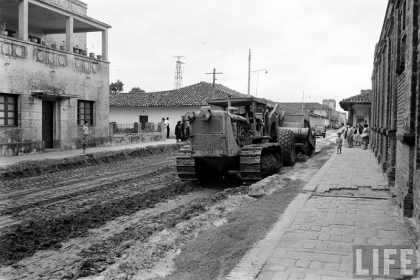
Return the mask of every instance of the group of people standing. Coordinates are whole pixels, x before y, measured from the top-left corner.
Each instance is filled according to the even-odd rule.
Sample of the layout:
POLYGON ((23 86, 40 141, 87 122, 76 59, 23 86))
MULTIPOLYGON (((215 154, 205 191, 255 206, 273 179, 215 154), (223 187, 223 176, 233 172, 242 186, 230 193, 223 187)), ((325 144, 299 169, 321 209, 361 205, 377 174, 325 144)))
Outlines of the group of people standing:
POLYGON ((190 137, 190 134, 189 121, 185 120, 181 120, 183 121, 178 121, 176 126, 175 127, 175 131, 176 141, 179 142, 187 141, 190 137))
POLYGON ((353 148, 354 145, 359 146, 363 145, 364 150, 368 148, 369 142, 370 132, 368 123, 365 120, 364 124, 360 123, 355 126, 349 123, 346 125, 343 123, 338 133, 336 142, 337 144, 337 154, 341 153, 341 148, 344 141, 347 141, 348 148, 353 148))

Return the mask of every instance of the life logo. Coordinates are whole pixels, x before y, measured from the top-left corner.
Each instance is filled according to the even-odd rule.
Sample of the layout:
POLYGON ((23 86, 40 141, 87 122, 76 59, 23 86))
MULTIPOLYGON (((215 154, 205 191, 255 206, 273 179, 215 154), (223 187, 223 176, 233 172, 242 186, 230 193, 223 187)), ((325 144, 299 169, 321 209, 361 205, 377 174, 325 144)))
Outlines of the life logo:
POLYGON ((379 277, 381 278, 404 279, 420 279, 420 262, 419 253, 415 247, 403 246, 361 246, 357 245, 353 247, 353 268, 354 278, 375 278, 379 277))

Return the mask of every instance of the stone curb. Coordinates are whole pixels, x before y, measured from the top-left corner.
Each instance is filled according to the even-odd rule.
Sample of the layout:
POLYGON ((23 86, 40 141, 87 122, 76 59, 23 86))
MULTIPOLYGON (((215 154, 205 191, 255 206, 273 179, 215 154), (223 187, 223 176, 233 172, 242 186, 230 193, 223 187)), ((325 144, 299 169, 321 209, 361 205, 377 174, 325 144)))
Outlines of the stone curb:
POLYGON ((264 239, 260 241, 243 257, 239 263, 229 274, 225 279, 228 280, 251 280, 256 279, 263 268, 267 260, 271 257, 282 238, 300 211, 303 208, 307 201, 311 196, 311 194, 307 193, 305 194, 299 194, 289 205, 279 219, 274 225, 272 230, 267 235, 264 239))

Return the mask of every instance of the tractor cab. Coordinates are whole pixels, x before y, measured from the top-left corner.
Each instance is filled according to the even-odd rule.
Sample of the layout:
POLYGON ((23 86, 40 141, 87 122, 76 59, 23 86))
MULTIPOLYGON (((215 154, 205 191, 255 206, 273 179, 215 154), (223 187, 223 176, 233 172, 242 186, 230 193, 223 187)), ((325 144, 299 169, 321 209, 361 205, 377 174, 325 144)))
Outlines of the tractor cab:
POLYGON ((270 142, 270 137, 269 132, 266 128, 266 122, 268 113, 274 108, 270 106, 266 100, 261 99, 251 96, 245 97, 231 97, 227 99, 217 99, 208 102, 212 109, 219 109, 226 111, 231 120, 233 132, 237 143, 241 146, 245 145, 270 142))

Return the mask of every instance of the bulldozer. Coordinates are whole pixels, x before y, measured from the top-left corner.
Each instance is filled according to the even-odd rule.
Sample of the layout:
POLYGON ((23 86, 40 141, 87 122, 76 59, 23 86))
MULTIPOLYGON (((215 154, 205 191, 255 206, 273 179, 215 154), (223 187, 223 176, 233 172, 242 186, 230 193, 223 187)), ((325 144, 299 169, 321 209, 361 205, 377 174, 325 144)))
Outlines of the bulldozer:
POLYGON ((309 132, 305 129, 284 126, 290 124, 285 116, 285 112, 276 104, 253 96, 237 97, 228 96, 230 98, 209 101, 209 106, 202 107, 199 112, 192 112, 185 115, 190 124, 190 143, 181 148, 176 160, 178 176, 184 181, 203 181, 210 178, 223 177, 233 174, 237 175, 245 183, 251 183, 277 172, 284 165, 293 165, 296 158, 296 145, 299 146, 299 133, 309 132))

